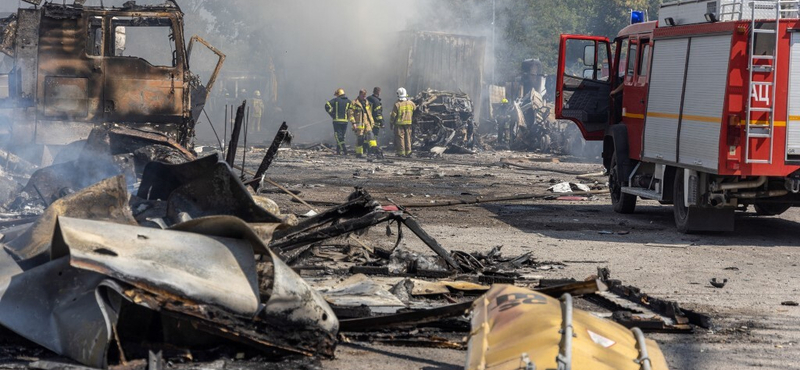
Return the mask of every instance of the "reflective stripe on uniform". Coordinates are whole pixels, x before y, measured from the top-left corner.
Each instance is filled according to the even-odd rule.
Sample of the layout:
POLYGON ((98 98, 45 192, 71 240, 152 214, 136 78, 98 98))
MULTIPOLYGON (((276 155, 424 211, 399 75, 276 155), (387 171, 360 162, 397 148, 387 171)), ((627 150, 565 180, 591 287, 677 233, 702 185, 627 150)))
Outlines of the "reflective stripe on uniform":
POLYGON ((377 147, 377 140, 370 140, 369 143, 369 147, 377 147))
POLYGON ((364 150, 362 146, 356 146, 355 149, 355 153, 358 154, 363 154, 364 152, 364 150))

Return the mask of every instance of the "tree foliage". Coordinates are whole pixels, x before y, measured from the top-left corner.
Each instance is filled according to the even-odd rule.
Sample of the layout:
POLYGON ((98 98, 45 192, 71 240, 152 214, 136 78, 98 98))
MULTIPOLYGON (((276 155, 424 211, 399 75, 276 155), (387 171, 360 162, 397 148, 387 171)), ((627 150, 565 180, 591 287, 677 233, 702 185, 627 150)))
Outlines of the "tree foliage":
POLYGON ((597 0, 593 1, 581 0, 508 0, 502 10, 500 24, 503 24, 502 38, 498 37, 498 69, 506 79, 512 78, 518 71, 520 61, 529 58, 539 58, 544 64, 547 72, 554 73, 558 56, 558 43, 560 34, 583 34, 605 36, 613 39, 619 30, 628 25, 630 9, 641 10, 648 10, 651 19, 655 18, 661 0, 597 0))

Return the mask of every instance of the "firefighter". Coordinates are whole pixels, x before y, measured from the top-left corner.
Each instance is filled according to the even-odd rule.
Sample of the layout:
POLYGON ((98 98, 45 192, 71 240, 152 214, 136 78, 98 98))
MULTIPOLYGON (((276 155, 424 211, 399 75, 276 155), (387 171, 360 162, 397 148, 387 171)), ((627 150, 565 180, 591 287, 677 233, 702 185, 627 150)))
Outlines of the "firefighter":
MULTIPOLYGON (((367 99, 372 106, 372 115, 374 120, 373 133, 374 138, 378 143, 380 136, 380 132, 383 127, 384 129, 384 123, 382 101, 380 97, 381 89, 380 87, 374 87, 373 92, 367 99)), ((380 146, 376 146, 375 149, 379 158, 383 158, 383 154, 380 146)))
POLYGON ((348 112, 348 118, 353 127, 357 140, 355 151, 357 158, 361 158, 365 155, 373 154, 377 152, 377 142, 374 137, 372 131, 374 124, 374 120, 372 114, 372 107, 367 98, 367 91, 363 89, 359 91, 358 98, 351 103, 348 112))
POLYGON ((345 140, 345 136, 347 129, 348 117, 348 113, 350 109, 350 102, 343 89, 340 88, 335 91, 334 98, 327 102, 325 108, 327 112, 333 120, 334 135, 337 146, 337 155, 347 155, 347 148, 345 140))
POLYGON ((511 134, 510 130, 511 128, 511 113, 509 101, 505 98, 503 98, 499 107, 498 107, 496 119, 498 132, 498 144, 506 146, 510 144, 511 134))
POLYGON ((261 93, 258 89, 254 92, 253 105, 253 117, 255 121, 256 127, 256 131, 259 132, 261 131, 261 126, 262 118, 264 107, 264 103, 261 97, 261 93))
POLYGON ((412 129, 413 113, 417 106, 408 99, 407 90, 401 87, 397 91, 398 100, 395 104, 390 117, 390 124, 395 133, 395 141, 396 155, 401 156, 410 157, 412 153, 412 129))

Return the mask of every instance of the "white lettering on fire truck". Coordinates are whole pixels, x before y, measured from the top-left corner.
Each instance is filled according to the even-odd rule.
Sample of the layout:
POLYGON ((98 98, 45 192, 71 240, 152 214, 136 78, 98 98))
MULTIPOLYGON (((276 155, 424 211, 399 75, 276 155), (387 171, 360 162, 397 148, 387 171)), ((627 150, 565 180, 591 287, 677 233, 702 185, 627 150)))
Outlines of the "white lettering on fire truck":
POLYGON ((757 102, 763 103, 770 106, 770 90, 769 86, 765 85, 753 85, 751 92, 751 99, 757 102))

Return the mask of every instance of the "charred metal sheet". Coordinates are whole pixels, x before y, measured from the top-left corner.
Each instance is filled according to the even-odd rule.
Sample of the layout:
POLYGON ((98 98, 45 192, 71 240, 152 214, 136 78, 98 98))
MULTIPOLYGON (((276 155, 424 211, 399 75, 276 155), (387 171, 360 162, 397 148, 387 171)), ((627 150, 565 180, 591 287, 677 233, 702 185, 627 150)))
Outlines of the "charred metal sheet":
POLYGON ((175 164, 187 162, 196 159, 196 155, 168 136, 160 132, 116 126, 109 129, 109 134, 111 142, 112 154, 127 153, 131 153, 140 154, 136 151, 149 146, 163 147, 166 151, 166 155, 158 155, 148 156, 149 161, 157 161, 175 164))
POLYGON ((234 161, 236 156, 242 125, 245 115, 246 101, 243 101, 241 105, 237 109, 232 130, 231 137, 226 154, 225 161, 230 167, 234 166, 234 161))
POLYGON ((174 165, 153 162, 147 165, 144 171, 138 194, 140 198, 152 200, 159 199, 168 201, 167 216, 175 222, 179 219, 178 215, 182 212, 186 212, 193 218, 216 215, 229 215, 238 217, 248 222, 282 223, 282 219, 272 214, 258 205, 242 183, 232 172, 226 163, 220 161, 219 156, 215 154, 189 163, 174 165))
POLYGON ((361 217, 373 211, 379 205, 372 197, 369 193, 358 187, 349 197, 347 202, 331 208, 315 216, 308 218, 289 228, 279 230, 275 235, 275 239, 280 239, 292 235, 304 232, 348 218, 354 218, 361 217))
POLYGON ((15 40, 17 31, 17 14, 13 14, 6 18, 1 20, 0 21, 0 52, 1 52, 11 57, 14 57, 15 40))
POLYGON ((258 284, 253 250, 248 241, 240 239, 222 238, 210 238, 200 234, 157 229, 61 216, 58 220, 51 254, 53 259, 68 256, 72 265, 87 270, 96 272, 127 283, 144 290, 157 292, 164 295, 179 297, 195 304, 209 304, 223 308, 236 315, 254 317, 259 309, 258 284))
POLYGON ((191 97, 192 107, 192 117, 199 118, 215 82, 220 72, 226 58, 226 55, 199 36, 195 35, 190 39, 187 50, 187 60, 191 60, 191 56, 194 45, 197 41, 219 57, 214 70, 204 86, 193 73, 189 82, 192 87, 192 93, 191 97))
MULTIPOLYGON (((399 327, 416 326, 441 320, 446 318, 450 318, 465 315, 473 305, 473 301, 461 303, 429 309, 376 317, 341 320, 340 323, 342 332, 356 332, 369 331, 399 327)), ((558 297, 565 293, 578 295, 589 294, 599 291, 603 291, 607 288, 598 280, 591 281, 571 283, 558 286, 540 289, 536 289, 533 291, 554 297, 558 297)))
POLYGON ((125 305, 140 306, 161 317, 158 322, 168 322, 170 317, 184 323, 184 331, 199 330, 220 338, 247 344, 270 354, 276 350, 299 354, 333 356, 338 321, 327 303, 281 260, 269 252, 259 237, 242 221, 232 217, 218 217, 194 220, 173 230, 161 230, 60 216, 52 237, 54 241, 48 257, 25 269, 8 253, 0 250, 0 323, 26 338, 59 354, 67 356, 87 366, 106 368, 112 339, 124 342, 131 332, 119 332, 120 326, 139 332, 138 336, 164 335, 149 332, 160 329, 138 323, 123 323, 125 305), (267 253, 261 264, 269 264, 268 274, 258 276, 254 251, 267 253))
POLYGON ((688 309, 681 308, 677 302, 662 299, 650 296, 636 287, 623 285, 621 281, 610 278, 610 271, 606 268, 598 268, 598 275, 608 287, 608 291, 620 297, 643 307, 659 315, 663 316, 667 319, 666 325, 675 326, 682 330, 687 329, 679 326, 685 324, 690 324, 709 329, 713 327, 712 319, 708 316, 688 309))
POLYGON ((66 216, 115 222, 120 224, 137 225, 128 206, 128 197, 126 184, 123 176, 117 176, 100 182, 56 201, 47 208, 42 216, 25 232, 18 237, 6 243, 5 249, 18 260, 23 267, 36 266, 43 260, 50 260, 50 247, 52 240, 52 235, 58 216, 66 216))
POLYGON ((103 369, 106 365, 106 351, 112 335, 112 325, 115 314, 95 293, 97 287, 106 279, 103 275, 77 269, 71 267, 67 258, 52 261, 23 272, 11 256, 4 251, 0 252, 0 324, 32 341, 56 353, 70 357, 88 366, 103 369))

